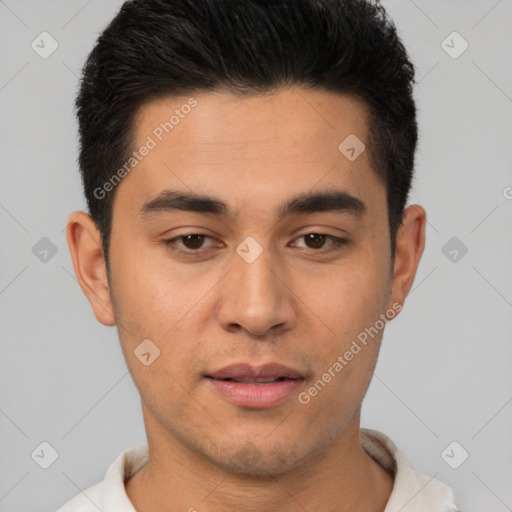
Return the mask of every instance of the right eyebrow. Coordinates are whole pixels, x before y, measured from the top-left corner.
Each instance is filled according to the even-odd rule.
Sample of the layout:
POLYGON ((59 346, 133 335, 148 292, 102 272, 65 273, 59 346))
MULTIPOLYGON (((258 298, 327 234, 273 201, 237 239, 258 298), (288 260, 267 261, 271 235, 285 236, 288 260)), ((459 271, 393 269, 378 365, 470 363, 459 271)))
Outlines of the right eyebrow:
POLYGON ((139 215, 145 218, 163 212, 170 212, 175 210, 214 214, 235 217, 234 213, 230 211, 229 206, 219 199, 188 192, 182 192, 170 190, 166 190, 156 197, 144 203, 142 207, 139 211, 139 215))
MULTIPOLYGON (((277 209, 277 217, 281 219, 293 215, 326 212, 335 212, 360 216, 366 211, 366 205, 362 200, 342 190, 327 190, 322 192, 314 193, 309 192, 300 194, 288 200, 277 209)), ((187 192, 183 192, 172 190, 165 190, 156 197, 144 203, 138 214, 144 218, 148 218, 156 214, 178 210, 196 212, 236 218, 240 212, 235 212, 224 202, 219 198, 187 192)))

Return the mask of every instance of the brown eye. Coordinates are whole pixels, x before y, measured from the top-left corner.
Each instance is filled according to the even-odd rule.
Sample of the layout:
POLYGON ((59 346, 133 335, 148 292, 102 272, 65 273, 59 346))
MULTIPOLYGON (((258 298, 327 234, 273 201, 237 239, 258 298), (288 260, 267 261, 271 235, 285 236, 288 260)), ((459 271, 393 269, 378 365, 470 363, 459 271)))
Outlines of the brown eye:
POLYGON ((167 250, 171 251, 177 255, 192 259, 195 258, 203 258, 211 254, 216 249, 222 248, 223 244, 211 236, 199 233, 191 233, 177 236, 171 239, 163 240, 163 243, 167 250))
POLYGON ((200 254, 209 248, 205 243, 209 239, 213 242, 212 237, 204 234, 196 233, 192 233, 190 234, 180 235, 171 239, 165 240, 163 242, 167 248, 175 252, 195 256, 200 254))
POLYGON ((348 239, 336 237, 336 236, 319 233, 308 233, 300 236, 295 240, 303 240, 304 245, 295 243, 293 245, 302 249, 309 249, 314 252, 323 253, 340 250, 349 243, 348 239), (325 242, 329 242, 327 246, 325 242))
POLYGON ((322 249, 326 239, 326 235, 314 233, 311 234, 303 235, 307 246, 314 249, 322 249))
POLYGON ((205 235, 195 234, 190 234, 192 235, 187 235, 181 236, 183 244, 186 248, 191 249, 198 249, 202 246, 204 241, 205 235))

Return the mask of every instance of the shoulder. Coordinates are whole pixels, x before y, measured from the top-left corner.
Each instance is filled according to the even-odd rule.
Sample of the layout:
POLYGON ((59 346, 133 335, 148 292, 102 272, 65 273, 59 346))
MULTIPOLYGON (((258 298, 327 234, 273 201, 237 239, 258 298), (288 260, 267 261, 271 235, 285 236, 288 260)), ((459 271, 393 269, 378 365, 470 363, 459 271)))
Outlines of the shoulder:
POLYGON ((147 445, 135 445, 121 452, 106 472, 104 480, 92 486, 81 492, 63 505, 57 512, 98 512, 99 509, 103 512, 136 512, 126 493, 124 482, 137 471, 146 464, 148 456, 148 449, 147 445))
POLYGON ((62 507, 57 510, 57 512, 98 512, 98 508, 96 504, 100 501, 101 493, 102 481, 88 488, 65 503, 62 507))
POLYGON ((361 429, 361 439, 363 448, 376 462, 393 475, 394 481, 393 489, 384 512, 408 511, 412 512, 428 510, 430 512, 459 512, 454 500, 454 495, 451 489, 443 483, 436 479, 412 468, 408 463, 404 455, 388 437, 380 432, 368 429, 361 429))

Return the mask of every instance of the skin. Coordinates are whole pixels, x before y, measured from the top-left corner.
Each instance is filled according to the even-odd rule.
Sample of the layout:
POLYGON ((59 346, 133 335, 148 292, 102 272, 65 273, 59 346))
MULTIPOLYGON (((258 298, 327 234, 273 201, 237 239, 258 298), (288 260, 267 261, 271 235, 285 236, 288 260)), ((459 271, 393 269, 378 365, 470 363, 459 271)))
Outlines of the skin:
MULTIPOLYGON (((258 365, 276 361, 306 374, 301 392, 308 389, 350 346, 360 332, 373 325, 382 313, 403 303, 411 287, 424 246, 426 213, 419 205, 408 206, 398 235, 394 263, 391 258, 385 186, 371 167, 368 148, 354 161, 349 161, 337 148, 350 133, 367 142, 367 110, 360 100, 332 93, 293 88, 245 98, 218 91, 194 95, 199 104, 121 181, 115 192, 110 254, 111 280, 107 280, 99 231, 86 212, 73 212, 66 231, 76 276, 100 323, 117 326, 123 352, 140 394, 149 447, 149 463, 124 484, 128 495, 138 512, 193 510, 295 511, 306 510, 381 512, 385 508, 394 480, 362 450, 360 438, 360 409, 377 361, 382 330, 307 404, 299 403, 296 394, 275 407, 253 410, 233 405, 216 392, 204 375, 238 361, 258 365), (143 217, 139 212, 143 204, 167 189, 210 195, 222 200, 238 215, 231 217, 184 211, 157 212, 143 217), (365 203, 365 212, 315 212, 278 219, 276 208, 299 193, 343 190, 365 203), (151 339, 162 353, 147 367, 132 353, 143 339, 151 339), (256 239, 264 252, 249 264, 234 250, 248 235, 256 239), (349 239, 338 251, 326 252, 332 242, 308 243, 303 234, 318 233, 349 239), (173 244, 190 254, 174 253, 164 241, 183 234, 206 233, 203 245, 178 241, 173 244), (239 450, 251 449, 257 458, 239 457, 239 450), (199 245, 200 257, 189 256, 199 245)), ((186 96, 155 100, 141 107, 137 118, 135 147, 141 146, 154 128, 188 100, 186 96)))

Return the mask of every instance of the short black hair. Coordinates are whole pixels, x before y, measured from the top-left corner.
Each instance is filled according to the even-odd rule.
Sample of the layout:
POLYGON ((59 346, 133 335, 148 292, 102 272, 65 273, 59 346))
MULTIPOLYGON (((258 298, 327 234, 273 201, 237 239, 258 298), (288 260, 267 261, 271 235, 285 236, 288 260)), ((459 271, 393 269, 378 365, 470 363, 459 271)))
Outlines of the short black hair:
POLYGON ((374 171, 382 178, 387 192, 388 216, 392 254, 411 184, 418 133, 415 102, 413 98, 414 68, 392 22, 381 5, 367 0, 132 0, 124 3, 119 12, 100 35, 84 66, 75 105, 79 124, 80 148, 78 159, 89 212, 101 234, 107 270, 109 242, 112 225, 112 205, 115 187, 109 193, 97 192, 127 160, 135 148, 135 119, 142 105, 154 99, 201 92, 222 90, 243 95, 270 93, 281 88, 299 86, 354 96, 364 101, 369 115, 369 140, 365 141, 374 171))

